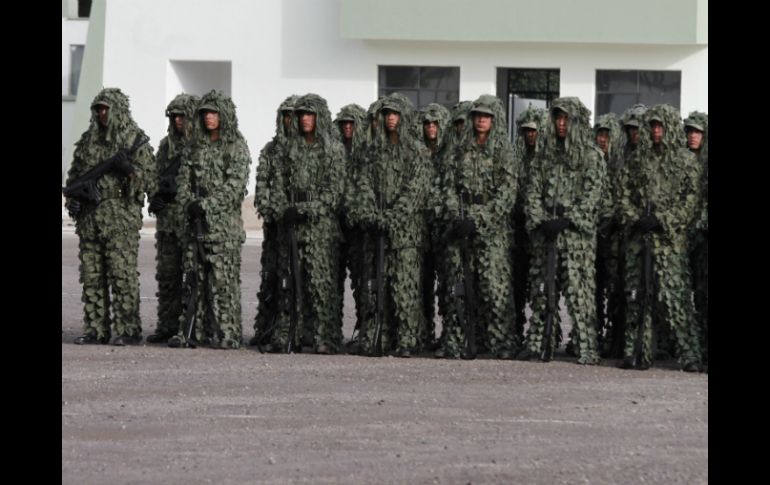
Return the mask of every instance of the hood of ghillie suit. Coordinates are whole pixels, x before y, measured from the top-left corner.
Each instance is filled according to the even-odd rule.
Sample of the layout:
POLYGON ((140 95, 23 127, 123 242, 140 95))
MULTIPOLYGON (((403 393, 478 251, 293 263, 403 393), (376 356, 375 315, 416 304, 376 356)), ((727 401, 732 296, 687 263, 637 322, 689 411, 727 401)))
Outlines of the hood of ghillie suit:
POLYGON ((366 144, 366 136, 367 122, 366 124, 367 113, 364 108, 356 104, 349 104, 341 108, 334 121, 335 128, 338 136, 338 140, 342 143, 343 139, 342 129, 340 125, 341 121, 352 121, 354 124, 354 129, 352 141, 353 153, 358 151, 366 144))
POLYGON ((397 129, 400 143, 404 146, 411 146, 416 140, 414 134, 414 125, 415 111, 412 102, 407 97, 400 93, 393 93, 381 99, 382 103, 376 114, 376 118, 378 121, 378 126, 374 131, 373 147, 386 147, 389 143, 385 127, 385 118, 383 112, 386 109, 391 109, 400 113, 400 120, 397 129))
POLYGON ((465 146, 475 139, 475 130, 473 124, 473 115, 476 110, 493 116, 492 126, 484 149, 493 153, 502 145, 506 145, 510 146, 510 142, 507 131, 506 117, 502 102, 497 96, 485 94, 481 96, 473 102, 469 110, 462 134, 460 145, 465 146))
POLYGON ((229 96, 220 91, 211 90, 201 98, 197 111, 197 123, 198 123, 196 136, 200 137, 204 140, 208 140, 209 136, 207 131, 203 122, 203 110, 205 109, 218 111, 220 120, 220 137, 223 142, 245 141, 243 135, 239 132, 235 105, 229 96))
POLYGON ((451 115, 448 109, 437 103, 432 103, 421 109, 417 118, 416 126, 419 135, 419 139, 424 141, 424 132, 423 127, 425 122, 435 121, 438 125, 437 139, 438 151, 442 148, 445 143, 446 134, 451 126, 451 115))
POLYGON ((298 95, 290 95, 281 103, 276 111, 276 122, 275 135, 273 140, 277 142, 285 142, 287 138, 290 138, 292 134, 293 122, 288 129, 289 133, 285 133, 283 126, 283 111, 291 111, 293 118, 296 101, 301 97, 298 95))
POLYGON ((576 97, 564 97, 553 100, 545 124, 544 132, 545 138, 543 147, 546 157, 550 158, 555 157, 554 153, 557 149, 557 139, 554 122, 559 111, 566 111, 569 117, 569 123, 564 147, 567 156, 567 160, 571 167, 577 167, 581 160, 583 149, 595 147, 594 135, 589 122, 591 111, 576 97))
POLYGON ((692 111, 684 121, 684 125, 685 129, 689 126, 699 129, 703 132, 703 137, 699 155, 700 159, 707 159, 708 153, 708 116, 705 112, 692 111))
POLYGON ((315 133, 316 143, 321 143, 326 156, 331 157, 334 144, 337 138, 331 119, 331 115, 326 100, 317 94, 309 93, 297 99, 295 105, 295 113, 292 119, 292 131, 296 134, 291 137, 288 142, 290 154, 301 145, 305 143, 304 139, 299 128, 299 118, 296 112, 303 111, 315 113, 316 117, 315 133))
MULTIPOLYGON (((180 142, 185 139, 192 140, 196 126, 194 122, 196 118, 197 107, 200 100, 199 96, 182 93, 176 96, 168 105, 166 111, 166 115, 169 121, 167 132, 169 141, 175 141, 180 142), (184 129, 185 133, 181 134, 176 133, 174 115, 181 114, 185 117, 184 129)), ((169 143, 169 157, 173 157, 176 155, 177 143, 169 143)))
POLYGON ((367 111, 364 126, 366 145, 368 146, 372 144, 376 136, 376 133, 379 128, 373 126, 373 121, 376 120, 384 100, 384 96, 371 103, 367 111))
POLYGON ((653 146, 651 136, 650 122, 654 120, 659 120, 663 125, 663 135, 661 143, 663 149, 668 152, 674 152, 679 149, 686 147, 686 140, 681 118, 677 109, 670 105, 666 104, 660 104, 650 107, 644 114, 640 128, 640 136, 639 149, 651 150, 653 146))
POLYGON ((625 138, 623 136, 624 131, 617 116, 613 113, 608 113, 598 117, 594 126, 594 138, 598 134, 599 130, 604 129, 609 130, 609 141, 608 156, 612 157, 617 150, 622 150, 625 138))
POLYGON ((643 122, 642 119, 647 108, 644 104, 637 104, 629 108, 621 115, 620 120, 621 131, 620 146, 625 147, 628 141, 626 127, 627 125, 640 127, 643 122))
POLYGON ((131 115, 128 97, 118 88, 105 88, 96 95, 91 104, 91 112, 90 123, 86 139, 95 140, 102 137, 108 142, 120 146, 128 146, 133 143, 136 131, 140 131, 131 115), (104 104, 109 107, 108 116, 108 123, 106 129, 102 128, 98 120, 98 116, 94 108, 99 104, 104 104))
POLYGON ((524 128, 533 128, 537 130, 538 134, 535 146, 535 153, 539 153, 542 149, 544 142, 544 129, 548 119, 546 109, 530 106, 519 115, 516 120, 517 135, 514 147, 515 153, 523 155, 527 153, 524 132, 524 128))

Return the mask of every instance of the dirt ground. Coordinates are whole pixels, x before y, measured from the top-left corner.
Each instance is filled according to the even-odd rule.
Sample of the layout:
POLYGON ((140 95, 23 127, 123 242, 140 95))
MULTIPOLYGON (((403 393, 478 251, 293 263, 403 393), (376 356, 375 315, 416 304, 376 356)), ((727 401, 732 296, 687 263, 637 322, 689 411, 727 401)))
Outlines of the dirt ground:
MULTIPOLYGON (((581 366, 561 351, 552 363, 500 361, 483 358, 473 361, 438 360, 425 356, 409 359, 302 354, 264 355, 250 347, 238 350, 176 349, 147 344, 135 347, 79 346, 70 343, 81 331, 82 309, 78 279, 77 237, 65 228, 62 234, 62 483, 430 483, 708 483, 708 375, 679 372, 674 361, 658 363, 646 372, 618 370, 611 360, 595 367, 581 366)), ((153 238, 143 236, 140 249, 141 309, 145 337, 154 331, 156 316, 153 238)), ((252 239, 243 247, 242 286, 244 340, 251 338, 258 283, 259 244, 252 239)), ((349 338, 353 325, 352 298, 346 295, 345 334, 349 338)))

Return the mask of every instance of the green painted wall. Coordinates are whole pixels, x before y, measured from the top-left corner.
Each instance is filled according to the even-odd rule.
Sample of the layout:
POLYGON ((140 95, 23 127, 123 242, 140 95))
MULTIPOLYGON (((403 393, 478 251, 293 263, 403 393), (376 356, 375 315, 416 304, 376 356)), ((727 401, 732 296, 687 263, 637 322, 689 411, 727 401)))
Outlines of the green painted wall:
POLYGON ((534 42, 640 44, 708 44, 708 0, 451 0, 341 0, 340 34, 346 38, 397 40, 534 42))

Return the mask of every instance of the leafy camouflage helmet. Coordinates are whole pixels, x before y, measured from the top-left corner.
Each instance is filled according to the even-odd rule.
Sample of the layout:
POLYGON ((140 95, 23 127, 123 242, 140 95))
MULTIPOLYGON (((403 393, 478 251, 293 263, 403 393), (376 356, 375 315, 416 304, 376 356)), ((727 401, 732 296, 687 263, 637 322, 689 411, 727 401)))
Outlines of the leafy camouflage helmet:
POLYGON ((693 128, 699 131, 704 132, 706 131, 708 124, 708 115, 705 113, 696 111, 692 111, 689 115, 684 121, 685 131, 688 128, 693 128))

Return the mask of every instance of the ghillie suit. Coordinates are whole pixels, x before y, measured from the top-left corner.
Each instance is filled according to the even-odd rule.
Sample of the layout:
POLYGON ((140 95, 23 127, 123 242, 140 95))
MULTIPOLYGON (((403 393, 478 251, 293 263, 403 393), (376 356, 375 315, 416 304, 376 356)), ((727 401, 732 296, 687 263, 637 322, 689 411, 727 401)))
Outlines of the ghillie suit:
POLYGON ((626 264, 627 323, 623 367, 649 368, 653 361, 655 348, 654 339, 653 314, 657 314, 660 325, 669 327, 676 341, 680 364, 685 371, 698 371, 701 354, 698 332, 693 316, 693 307, 689 292, 690 282, 688 259, 687 229, 695 217, 698 204, 698 191, 701 169, 694 154, 684 147, 684 133, 678 111, 670 105, 651 106, 646 112, 641 125, 639 146, 622 170, 621 197, 621 222, 625 228, 627 241, 626 264), (653 121, 661 122, 663 129, 662 141, 655 146, 651 138, 653 121), (649 251, 650 258, 645 262, 645 246, 649 251))
POLYGON ((697 155, 698 161, 702 168, 702 174, 699 190, 699 204, 690 237, 690 261, 693 283, 696 317, 701 335, 701 344, 703 355, 703 363, 708 364, 708 114, 700 112, 692 112, 684 122, 685 130, 693 129, 702 131, 703 137, 697 155))
POLYGON ((442 264, 444 260, 445 244, 443 237, 445 227, 439 222, 440 210, 443 205, 440 199, 440 177, 444 170, 443 159, 447 131, 451 126, 449 111, 440 104, 431 103, 420 111, 416 124, 419 128, 419 138, 431 153, 429 172, 430 187, 426 203, 425 219, 421 258, 422 309, 425 323, 423 347, 429 350, 436 350, 435 333, 435 300, 438 293, 440 315, 445 315, 446 305, 446 273, 442 264), (435 122, 437 126, 437 140, 428 140, 424 134, 424 125, 429 122, 435 122))
POLYGON ((247 144, 238 128, 235 106, 231 98, 220 91, 212 91, 203 96, 198 107, 196 120, 195 141, 190 159, 183 160, 177 180, 178 190, 177 200, 184 207, 185 219, 184 241, 186 249, 184 265, 187 288, 185 303, 187 310, 180 319, 179 334, 169 339, 168 346, 176 347, 196 342, 224 349, 236 349, 240 347, 242 334, 240 281, 241 247, 245 239, 241 211, 251 159, 247 144), (219 116, 219 139, 211 140, 212 133, 205 126, 206 112, 217 112, 219 116), (197 285, 197 297, 193 300, 193 284, 197 285), (194 328, 187 328, 194 317, 194 328))
POLYGON ((526 319, 525 309, 530 290, 529 279, 530 257, 530 245, 529 236, 526 229, 525 204, 525 198, 533 160, 542 149, 544 138, 543 134, 547 117, 547 110, 530 106, 520 114, 516 121, 518 135, 513 146, 515 163, 518 168, 516 200, 514 207, 512 224, 514 228, 513 261, 513 291, 516 315, 515 320, 515 337, 518 343, 523 342, 526 319), (526 130, 536 130, 537 138, 533 147, 528 146, 525 139, 526 130))
POLYGON ((298 95, 290 95, 282 102, 276 111, 276 122, 275 135, 260 151, 256 173, 254 207, 263 220, 263 232, 262 251, 260 259, 260 285, 257 295, 257 312, 254 322, 254 337, 249 341, 249 345, 259 345, 261 349, 270 344, 272 334, 279 311, 278 307, 280 282, 278 266, 288 260, 287 246, 283 243, 286 234, 281 234, 278 221, 282 215, 275 207, 275 194, 276 178, 280 176, 282 169, 281 165, 287 140, 293 136, 291 122, 293 118, 295 105, 298 95), (288 122, 284 117, 288 115, 288 122))
POLYGON ((109 343, 112 323, 118 336, 113 343, 117 345, 134 344, 141 341, 141 326, 139 308, 139 284, 137 261, 145 191, 152 194, 155 178, 155 169, 152 150, 149 144, 143 144, 131 154, 129 148, 145 135, 131 117, 128 97, 116 88, 104 88, 91 103, 92 112, 89 126, 76 144, 73 161, 66 181, 68 186, 105 160, 123 152, 115 168, 98 178, 96 186, 100 195, 98 202, 68 198, 66 206, 76 223, 76 233, 79 237, 80 281, 83 285, 82 300, 84 304, 84 335, 75 340, 76 344, 109 343), (109 107, 106 127, 101 125, 97 111, 100 104, 109 107))
POLYGON ((558 295, 560 291, 564 294, 575 331, 578 364, 595 364, 599 362, 595 322, 595 277, 596 231, 601 201, 602 189, 606 182, 606 166, 601 160, 601 152, 597 149, 589 122, 590 111, 575 97, 554 99, 545 127, 543 148, 533 162, 525 205, 526 223, 531 243, 531 267, 530 271, 532 316, 524 348, 516 358, 526 361, 536 356, 547 361, 559 342, 560 326, 558 322, 558 295), (568 121, 566 136, 560 139, 555 125, 561 112, 567 113, 568 121), (554 285, 555 303, 547 304, 554 299, 549 296, 550 285, 554 285), (549 249, 554 252, 553 266, 549 265, 549 249), (551 314, 547 314, 547 307, 551 305, 551 314))
POLYGON ((445 336, 442 346, 444 357, 473 357, 468 341, 480 342, 479 352, 488 351, 499 358, 512 358, 516 350, 511 326, 514 320, 513 283, 510 253, 513 237, 510 219, 516 197, 518 169, 507 133, 504 110, 499 99, 491 95, 483 95, 473 102, 460 140, 446 160, 441 185, 443 204, 442 218, 448 228, 448 246, 446 251, 447 285, 453 292, 453 297, 449 297, 445 336), (492 125, 485 143, 479 145, 473 122, 475 113, 492 115, 492 125), (472 292, 459 290, 472 287, 472 292), (475 334, 466 336, 466 329, 475 334))
POLYGON ((278 275, 289 285, 283 285, 279 301, 280 311, 272 337, 273 351, 285 352, 299 349, 299 342, 311 342, 315 352, 326 354, 338 352, 342 341, 339 304, 341 303, 338 284, 339 246, 341 232, 338 215, 345 184, 345 152, 333 125, 327 103, 322 97, 311 93, 297 98, 292 125, 292 136, 287 141, 283 159, 280 163, 281 173, 274 189, 276 214, 281 214, 280 231, 287 236, 282 239, 282 244, 287 247, 280 252, 290 256, 279 268, 278 275), (307 140, 301 130, 301 118, 304 113, 315 114, 315 124, 311 142, 307 140))
POLYGON ((182 302, 184 292, 182 267, 183 251, 182 237, 184 225, 184 214, 176 199, 176 179, 183 158, 189 158, 197 108, 200 97, 193 95, 179 94, 169 104, 165 112, 169 122, 167 136, 161 140, 156 157, 158 191, 150 200, 150 211, 156 215, 156 231, 155 235, 157 296, 158 300, 158 323, 154 334, 147 337, 148 343, 164 343, 178 331, 180 317, 183 311, 182 302), (184 116, 184 123, 181 134, 175 127, 175 118, 179 115, 184 116))
POLYGON ((411 102, 398 92, 381 99, 373 118, 372 139, 356 177, 356 181, 347 196, 348 217, 352 224, 364 228, 367 232, 364 269, 368 300, 366 318, 361 322, 360 349, 362 354, 377 355, 395 348, 398 356, 407 357, 414 351, 420 350, 423 327, 423 317, 420 307, 420 273, 419 254, 424 222, 423 213, 429 185, 429 153, 411 134, 414 112, 411 102), (385 109, 399 113, 400 120, 396 128, 397 138, 393 144, 385 127, 385 109), (383 258, 376 257, 381 245, 383 258))

